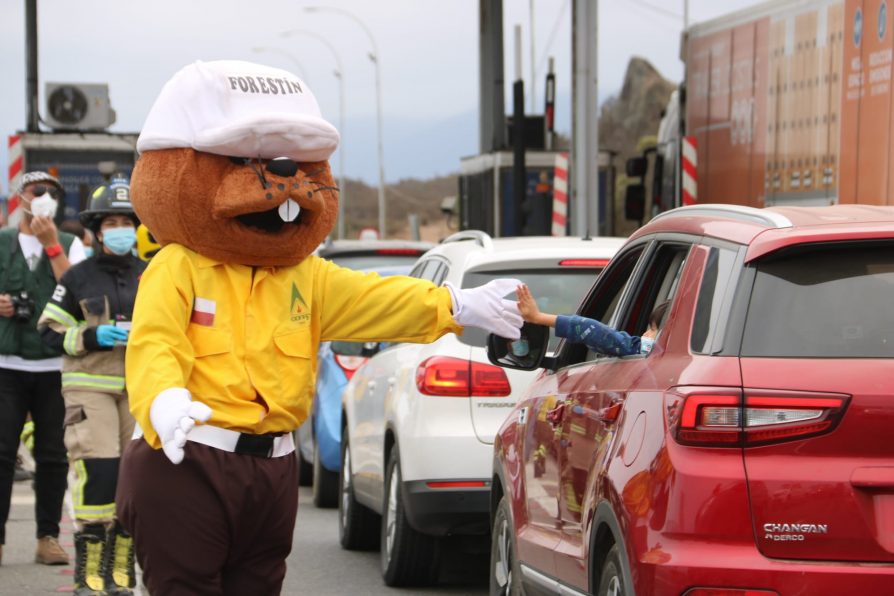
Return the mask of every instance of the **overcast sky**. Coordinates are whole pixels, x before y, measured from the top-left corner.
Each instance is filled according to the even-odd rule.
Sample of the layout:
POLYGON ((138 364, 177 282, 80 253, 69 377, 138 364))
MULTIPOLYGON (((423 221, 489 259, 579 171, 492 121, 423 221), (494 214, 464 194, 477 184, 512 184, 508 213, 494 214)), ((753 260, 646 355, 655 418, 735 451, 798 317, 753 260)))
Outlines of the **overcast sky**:
MULTIPOLYGON (((366 56, 371 46, 361 26, 341 13, 304 11, 309 6, 333 7, 352 13, 368 27, 379 47, 385 136, 397 120, 425 122, 446 119, 478 108, 478 0, 185 0, 120 1, 112 0, 38 0, 40 110, 44 112, 43 90, 45 82, 108 82, 112 105, 118 116, 112 131, 138 131, 158 91, 176 70, 195 60, 238 59, 262 62, 294 72, 305 79, 317 97, 325 117, 338 126, 339 97, 333 52, 322 41, 303 33, 284 39, 281 32, 298 29, 326 37, 343 63, 348 122, 374 118, 376 111, 374 66, 366 56)), ((635 54, 649 59, 666 78, 677 81, 684 75, 678 52, 684 0, 604 0, 600 2, 599 79, 601 97, 619 90, 628 59, 635 54)), ((543 82, 548 56, 555 56, 558 96, 570 97, 571 0, 504 0, 504 34, 507 83, 514 77, 513 27, 519 23, 523 29, 523 75, 530 79, 531 5, 534 13, 533 29, 536 111, 542 112, 543 82)), ((4 8, 0 26, 0 75, 0 133, 6 136, 26 126, 25 86, 24 0, 1 0, 4 8)), ((752 4, 754 0, 690 0, 690 22, 700 22, 752 4)), ((0 152, 0 189, 7 191, 7 158, 5 141, 0 152)), ((351 145, 350 129, 346 126, 346 155, 368 149, 351 145)), ((386 173, 392 160, 402 159, 398 150, 386 155, 386 173)), ((560 126, 569 128, 566 108, 560 126)), ((357 142, 370 142, 370 138, 358 135, 357 142)))

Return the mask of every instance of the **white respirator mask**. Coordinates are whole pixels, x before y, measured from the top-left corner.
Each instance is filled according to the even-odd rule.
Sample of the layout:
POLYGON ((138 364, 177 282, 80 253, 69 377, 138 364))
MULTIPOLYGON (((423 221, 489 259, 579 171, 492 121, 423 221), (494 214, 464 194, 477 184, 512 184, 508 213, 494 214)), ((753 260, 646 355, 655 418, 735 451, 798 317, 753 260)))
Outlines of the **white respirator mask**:
POLYGON ((35 217, 44 217, 53 218, 57 212, 58 204, 56 200, 47 192, 35 198, 30 201, 30 213, 35 217))

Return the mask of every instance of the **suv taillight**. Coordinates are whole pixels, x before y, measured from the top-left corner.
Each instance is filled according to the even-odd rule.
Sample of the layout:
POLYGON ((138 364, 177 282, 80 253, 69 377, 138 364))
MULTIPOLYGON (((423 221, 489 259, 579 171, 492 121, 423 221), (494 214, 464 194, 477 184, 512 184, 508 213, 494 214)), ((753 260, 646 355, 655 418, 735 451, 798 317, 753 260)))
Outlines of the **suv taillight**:
POLYGON ((503 369, 493 365, 444 356, 433 356, 422 362, 416 370, 416 382, 418 390, 424 395, 465 397, 474 396, 500 397, 510 395, 511 387, 503 369))
POLYGON ((693 387, 681 387, 665 393, 665 404, 668 427, 678 444, 720 447, 747 447, 800 439, 830 432, 841 419, 849 399, 848 395, 811 392, 777 391, 762 389, 746 389, 742 391, 729 388, 693 387))
POLYGON ((362 356, 348 356, 336 354, 334 357, 335 361, 343 371, 347 379, 350 380, 356 371, 358 369, 369 359, 362 356))

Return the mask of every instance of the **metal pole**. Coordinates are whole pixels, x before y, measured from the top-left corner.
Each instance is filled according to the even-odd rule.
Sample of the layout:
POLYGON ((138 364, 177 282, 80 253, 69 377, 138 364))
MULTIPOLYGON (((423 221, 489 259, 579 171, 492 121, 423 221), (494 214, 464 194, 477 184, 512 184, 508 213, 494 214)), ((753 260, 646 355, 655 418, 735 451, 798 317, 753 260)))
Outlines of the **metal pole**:
POLYGON ((337 230, 339 240, 346 238, 346 208, 347 190, 345 168, 345 131, 344 127, 346 110, 346 98, 345 91, 344 72, 339 68, 340 107, 339 124, 340 135, 339 152, 339 208, 337 230))
POLYGON ((371 56, 375 63, 376 92, 377 96, 377 114, 378 146, 379 176, 378 201, 380 237, 384 239, 387 235, 386 218, 385 183, 383 141, 382 136, 383 132, 382 113, 382 97, 380 71, 380 67, 378 58, 379 54, 375 49, 375 57, 371 56))
POLYGON ((38 39, 37 16, 37 0, 26 0, 25 5, 26 80, 26 101, 27 111, 26 132, 39 132, 38 87, 38 39))
POLYGON ((522 36, 521 27, 517 25, 515 29, 515 80, 513 87, 513 205, 506 219, 508 229, 505 234, 511 236, 524 236, 525 219, 523 211, 526 195, 525 139, 524 84, 522 76, 521 55, 521 42, 522 36))
POLYGON ((349 11, 339 8, 324 6, 310 6, 303 9, 308 12, 332 12, 340 14, 349 18, 358 24, 365 31, 374 51, 368 55, 375 66, 375 77, 377 104, 377 116, 379 176, 378 200, 379 220, 379 230, 380 238, 386 238, 386 216, 384 159, 383 138, 382 99, 380 65, 380 54, 376 43, 371 31, 361 19, 349 11))
POLYGON ((598 75, 597 71, 598 0, 573 0, 572 16, 573 60, 573 147, 571 181, 572 185, 571 197, 574 216, 572 223, 573 234, 580 236, 600 233, 598 169, 598 75))
POLYGON ((507 133, 505 107, 503 43, 503 21, 502 0, 479 0, 479 115, 480 119, 479 134, 479 153, 488 153, 506 149, 507 133))
POLYGON ((534 4, 534 0, 529 0, 529 25, 530 29, 529 33, 530 43, 530 79, 531 83, 530 90, 530 110, 533 115, 536 109, 536 72, 535 49, 534 4))
POLYGON ((302 30, 290 30, 280 33, 280 37, 289 37, 293 35, 305 35, 316 39, 326 45, 334 57, 338 69, 333 73, 339 81, 339 132, 340 136, 339 149, 339 170, 338 174, 339 182, 339 207, 337 227, 337 237, 343 240, 346 236, 346 216, 347 194, 344 162, 345 158, 345 127, 346 101, 343 63, 333 44, 324 36, 312 31, 302 30))

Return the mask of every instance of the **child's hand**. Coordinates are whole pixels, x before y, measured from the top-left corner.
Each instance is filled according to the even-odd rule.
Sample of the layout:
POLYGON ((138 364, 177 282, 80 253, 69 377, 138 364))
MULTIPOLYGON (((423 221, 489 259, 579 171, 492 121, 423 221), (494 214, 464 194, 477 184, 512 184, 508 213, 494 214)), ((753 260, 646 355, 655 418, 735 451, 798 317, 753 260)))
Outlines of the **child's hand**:
POLYGON ((525 321, 538 324, 539 320, 540 311, 527 285, 522 284, 517 287, 516 292, 519 299, 518 305, 520 313, 525 321))

